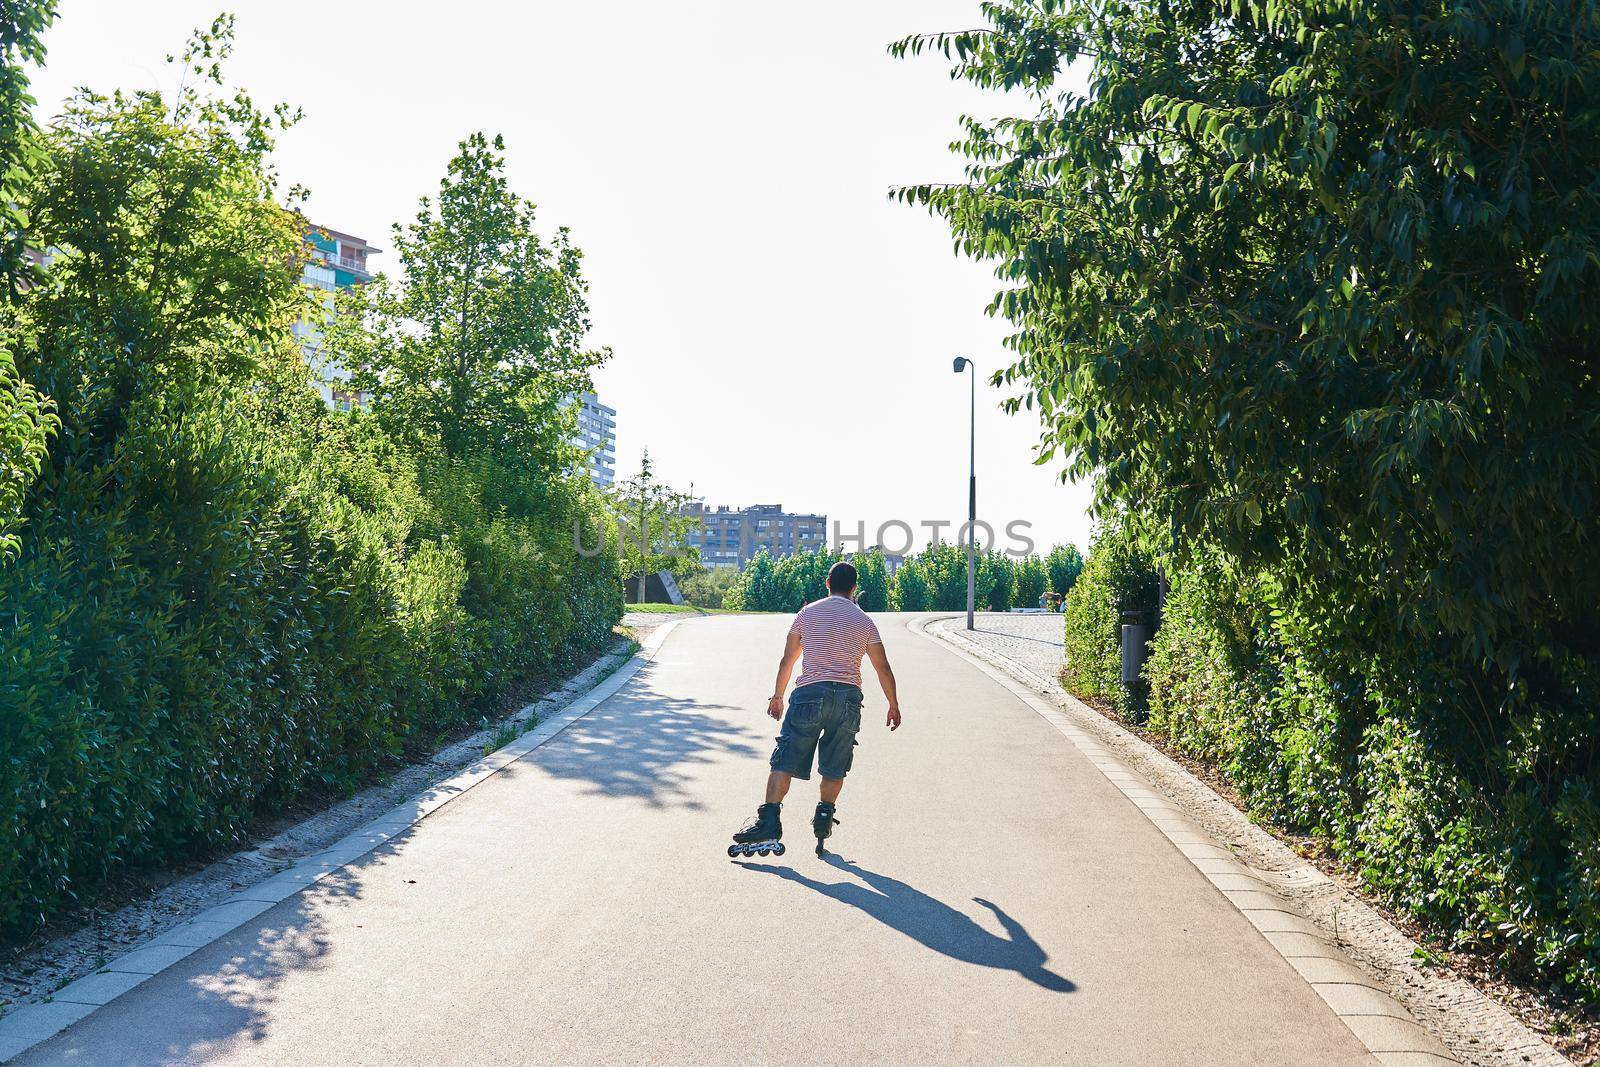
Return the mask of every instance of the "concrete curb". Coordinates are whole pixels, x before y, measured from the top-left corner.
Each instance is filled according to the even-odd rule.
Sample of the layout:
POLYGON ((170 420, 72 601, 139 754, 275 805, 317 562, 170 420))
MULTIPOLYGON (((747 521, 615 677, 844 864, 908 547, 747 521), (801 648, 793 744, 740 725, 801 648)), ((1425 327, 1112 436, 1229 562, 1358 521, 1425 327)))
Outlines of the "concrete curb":
POLYGON ((656 625, 645 637, 638 652, 615 670, 530 731, 421 794, 351 832, 331 846, 209 908, 53 994, 50 1000, 21 1007, 0 1019, 0 1065, 51 1038, 178 961, 232 932, 239 926, 371 852, 546 743, 615 694, 654 656, 680 619, 656 625))
POLYGON ((910 628, 946 645, 1006 688, 1067 737, 1257 930, 1310 985, 1382 1065, 1391 1066, 1461 1063, 1479 1067, 1570 1067, 1570 1062, 1478 989, 1459 978, 1434 976, 1413 965, 1418 946, 1362 901, 1333 882, 1164 754, 1065 692, 1058 683, 949 629, 953 616, 914 621, 910 628))

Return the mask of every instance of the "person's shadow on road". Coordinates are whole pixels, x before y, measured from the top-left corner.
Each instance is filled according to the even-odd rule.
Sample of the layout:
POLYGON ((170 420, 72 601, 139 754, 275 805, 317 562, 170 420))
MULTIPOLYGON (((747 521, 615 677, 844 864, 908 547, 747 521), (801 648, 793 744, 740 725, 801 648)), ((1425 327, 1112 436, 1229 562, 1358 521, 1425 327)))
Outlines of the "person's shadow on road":
POLYGON ((823 883, 787 866, 740 863, 747 870, 775 875, 856 908, 935 951, 960 961, 1012 971, 1048 990, 1067 994, 1077 988, 1073 982, 1044 967, 1048 955, 1023 927, 998 906, 983 898, 972 898, 993 913, 1008 937, 996 936, 963 913, 895 879, 868 870, 830 853, 823 860, 832 866, 860 878, 866 885, 853 882, 823 883))

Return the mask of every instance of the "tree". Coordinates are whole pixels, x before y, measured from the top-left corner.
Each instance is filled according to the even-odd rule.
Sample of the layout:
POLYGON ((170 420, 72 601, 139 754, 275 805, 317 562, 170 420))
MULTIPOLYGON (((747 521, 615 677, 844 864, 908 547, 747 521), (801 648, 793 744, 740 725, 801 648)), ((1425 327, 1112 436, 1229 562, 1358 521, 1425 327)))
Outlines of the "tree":
POLYGON ((942 51, 969 82, 1026 93, 1038 107, 1031 117, 967 122, 968 181, 901 191, 948 219, 960 245, 1014 284, 993 305, 1012 322, 1016 363, 996 376, 1043 418, 1042 460, 1062 456, 1070 473, 1096 479, 1097 503, 1155 517, 1179 554, 1219 547, 1244 566, 1272 568, 1291 598, 1362 654, 1417 648, 1446 634, 1464 662, 1484 665, 1472 700, 1491 704, 1530 672, 1574 701, 1582 688, 1566 659, 1600 623, 1600 524, 1593 521, 1600 464, 1600 392, 1593 375, 1600 304, 1600 201, 1591 184, 1600 162, 1600 7, 1574 0, 1528 6, 1503 0, 1460 8, 1380 2, 1101 5, 1078 0, 1005 0, 985 5, 985 29, 902 40, 896 52, 942 51), (1087 97, 1062 88, 1060 70, 1081 59, 1089 68, 1087 97))
POLYGON ((571 465, 569 398, 589 387, 589 372, 607 357, 580 347, 588 327, 587 287, 580 273, 581 254, 562 227, 548 243, 535 231, 535 208, 511 190, 505 174, 504 141, 475 132, 462 141, 434 200, 424 197, 412 223, 394 228, 392 241, 404 276, 399 282, 382 275, 365 289, 345 297, 326 338, 330 354, 355 369, 357 387, 369 391, 388 424, 409 438, 437 439, 451 456, 485 451, 512 465, 548 458, 551 466, 571 465))
POLYGON ((698 607, 713 609, 732 608, 727 599, 738 578, 738 571, 729 567, 714 567, 701 570, 682 579, 679 583, 686 601, 698 607))
POLYGON ((32 112, 34 101, 30 93, 25 64, 42 62, 46 53, 40 36, 54 19, 56 0, 16 0, 0 7, 0 277, 3 281, 0 303, 12 303, 32 275, 26 256, 30 217, 27 206, 28 181, 40 161, 42 150, 32 112))
POLYGON ((828 593, 826 580, 831 567, 842 558, 842 554, 823 545, 809 551, 797 552, 778 561, 775 570, 783 592, 777 610, 797 612, 807 603, 826 597, 828 593))
MULTIPOLYGON (((1042 420, 1039 460, 1093 481, 1100 518, 1141 525, 1169 571, 1187 577, 1179 613, 1217 660, 1167 659, 1168 675, 1252 707, 1189 737, 1246 775, 1257 803, 1318 830, 1392 902, 1594 995, 1600 988, 1600 938, 1591 886, 1600 742, 1595 694, 1600 684, 1600 395, 1595 337, 1600 337, 1600 6, 1588 2, 1425 4, 1362 0, 1099 4, 1084 0, 998 0, 983 5, 984 29, 900 41, 901 55, 936 49, 971 83, 1029 97, 1028 116, 969 122, 957 146, 970 163, 964 182, 902 191, 948 220, 962 250, 991 261, 1006 287, 991 307, 1010 321, 1015 362, 995 377, 1042 420), (1077 62, 1088 76, 1085 95, 1064 89, 1060 74, 1077 62)), ((1117 602, 1099 541, 1068 604, 1069 666, 1073 630, 1100 635, 1108 676, 1117 602)), ((1178 690, 1182 721, 1199 719, 1178 690)))
POLYGON ((1064 597, 1076 582, 1084 567, 1084 560, 1075 545, 1054 546, 1044 560, 1049 578, 1049 588, 1054 592, 1064 597))
POLYGON ((890 585, 886 562, 882 553, 877 551, 855 553, 850 562, 858 569, 858 591, 857 602, 863 611, 878 612, 889 610, 890 585))
POLYGON ((242 92, 225 93, 221 69, 232 48, 232 19, 224 15, 194 37, 175 63, 183 68, 183 85, 174 99, 149 91, 108 96, 82 91, 50 126, 28 193, 31 242, 57 250, 45 283, 30 291, 18 331, 31 342, 18 349, 21 375, 52 398, 64 425, 62 447, 74 457, 111 449, 124 429, 129 407, 143 396, 175 386, 200 391, 261 380, 285 361, 300 358, 287 329, 308 299, 298 279, 305 249, 297 216, 278 204, 278 182, 268 163, 274 133, 292 126, 299 116, 282 106, 261 110, 242 92))
POLYGON ((693 497, 658 481, 647 450, 642 455, 640 472, 632 478, 619 483, 610 490, 609 499, 620 532, 618 549, 624 573, 638 576, 638 602, 644 602, 647 575, 661 571, 686 576, 700 570, 699 552, 687 544, 686 535, 700 523, 686 508, 693 497))
POLYGON ((930 595, 927 581, 917 560, 914 557, 905 561, 896 571, 893 578, 893 594, 891 602, 893 609, 899 611, 912 612, 929 610, 930 604, 930 595))
POLYGON ((1040 600, 1049 584, 1049 576, 1044 562, 1038 555, 1030 555, 1017 563, 1015 570, 1015 602, 1018 607, 1033 608, 1040 606, 1040 600))
POLYGON ((740 573, 738 580, 725 598, 726 605, 731 608, 748 611, 780 611, 784 592, 776 574, 770 554, 764 547, 751 560, 740 573))

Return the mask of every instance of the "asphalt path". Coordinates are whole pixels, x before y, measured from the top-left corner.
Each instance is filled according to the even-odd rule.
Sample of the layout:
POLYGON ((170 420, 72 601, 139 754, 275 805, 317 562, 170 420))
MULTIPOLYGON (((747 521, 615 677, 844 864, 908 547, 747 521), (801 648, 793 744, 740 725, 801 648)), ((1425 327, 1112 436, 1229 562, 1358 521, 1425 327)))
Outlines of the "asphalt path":
POLYGON ((815 783, 797 783, 784 810, 786 856, 734 861, 725 856, 729 835, 755 812, 776 726, 763 714, 788 618, 723 616, 685 622, 622 691, 544 746, 429 816, 409 833, 169 968, 15 1062, 30 1064, 264 1063, 415 1064, 863 1063, 1337 1065, 1375 1062, 1341 1021, 1215 888, 1060 733, 977 668, 892 615, 879 619, 899 680, 906 725, 891 735, 870 669, 863 729, 828 858, 813 856, 809 827, 815 783))

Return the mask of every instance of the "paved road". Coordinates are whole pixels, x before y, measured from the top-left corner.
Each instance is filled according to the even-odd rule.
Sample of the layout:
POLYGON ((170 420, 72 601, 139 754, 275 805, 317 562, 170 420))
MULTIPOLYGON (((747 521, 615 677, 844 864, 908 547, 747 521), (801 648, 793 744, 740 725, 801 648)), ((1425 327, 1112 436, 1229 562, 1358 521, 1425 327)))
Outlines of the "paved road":
POLYGON ((841 802, 836 856, 819 861, 807 846, 812 792, 799 784, 785 815, 793 847, 784 859, 727 860, 727 837, 754 809, 774 726, 760 716, 787 620, 773 617, 713 617, 682 624, 625 690, 533 754, 429 817, 406 836, 182 961, 23 1058, 19 1063, 566 1063, 1356 1064, 1374 1061, 1297 974, 1109 782, 1048 724, 977 669, 890 615, 881 624, 900 678, 907 725, 893 736, 882 727, 883 699, 871 684, 856 768, 841 802))

